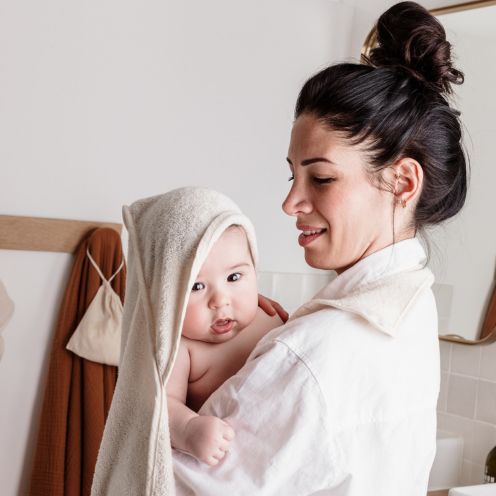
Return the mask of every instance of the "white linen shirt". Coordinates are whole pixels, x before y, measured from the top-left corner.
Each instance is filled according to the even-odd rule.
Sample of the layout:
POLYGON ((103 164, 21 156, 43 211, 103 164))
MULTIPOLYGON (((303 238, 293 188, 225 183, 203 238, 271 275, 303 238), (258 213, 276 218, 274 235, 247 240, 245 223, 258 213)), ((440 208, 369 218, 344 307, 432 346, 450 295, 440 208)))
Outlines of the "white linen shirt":
POLYGON ((419 265, 426 255, 417 239, 409 239, 370 255, 340 275, 297 311, 285 325, 273 330, 260 341, 241 370, 211 395, 198 413, 202 415, 214 415, 225 420, 237 432, 230 449, 217 466, 211 467, 180 451, 172 449, 177 496, 310 495, 355 496, 425 496, 430 469, 435 455, 436 408, 440 378, 436 307, 431 289, 433 273, 419 265))

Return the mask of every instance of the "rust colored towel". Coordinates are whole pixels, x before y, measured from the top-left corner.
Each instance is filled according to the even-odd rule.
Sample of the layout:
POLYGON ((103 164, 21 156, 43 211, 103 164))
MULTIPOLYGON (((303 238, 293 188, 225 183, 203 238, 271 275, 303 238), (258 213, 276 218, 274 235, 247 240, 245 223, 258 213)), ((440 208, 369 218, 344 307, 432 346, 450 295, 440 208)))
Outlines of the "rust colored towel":
MULTIPOLYGON (((109 228, 99 228, 92 232, 79 246, 61 306, 51 352, 29 489, 28 496, 89 496, 97 457, 105 423, 113 396, 117 377, 117 368, 85 360, 65 349, 69 340, 101 285, 100 277, 86 255, 87 247, 105 277, 109 278, 119 267, 123 259, 121 239, 117 232, 109 228)), ((112 287, 124 302, 126 267, 112 280, 112 287)))

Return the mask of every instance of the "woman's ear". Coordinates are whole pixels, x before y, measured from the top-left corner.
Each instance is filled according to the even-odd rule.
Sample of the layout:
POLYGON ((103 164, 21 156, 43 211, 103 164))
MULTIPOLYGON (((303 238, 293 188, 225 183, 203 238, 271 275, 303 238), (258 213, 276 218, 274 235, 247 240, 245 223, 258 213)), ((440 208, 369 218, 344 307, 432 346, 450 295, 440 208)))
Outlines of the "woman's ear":
POLYGON ((393 183, 394 187, 393 191, 396 199, 404 206, 407 204, 415 204, 420 194, 423 180, 423 170, 420 164, 415 160, 407 157, 401 159, 394 164, 392 168, 394 172, 394 179, 393 183))

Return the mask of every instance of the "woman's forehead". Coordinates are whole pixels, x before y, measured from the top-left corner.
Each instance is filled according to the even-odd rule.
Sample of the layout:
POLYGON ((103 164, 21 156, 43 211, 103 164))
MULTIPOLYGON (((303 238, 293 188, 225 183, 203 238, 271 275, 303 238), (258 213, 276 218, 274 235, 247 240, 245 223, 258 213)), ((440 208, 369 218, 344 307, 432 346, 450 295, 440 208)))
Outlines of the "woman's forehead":
POLYGON ((293 163, 294 160, 303 160, 309 157, 307 155, 326 156, 331 153, 339 153, 339 149, 343 147, 341 143, 337 132, 329 130, 320 122, 312 116, 308 114, 304 114, 295 121, 292 131, 288 155, 289 160, 293 163))

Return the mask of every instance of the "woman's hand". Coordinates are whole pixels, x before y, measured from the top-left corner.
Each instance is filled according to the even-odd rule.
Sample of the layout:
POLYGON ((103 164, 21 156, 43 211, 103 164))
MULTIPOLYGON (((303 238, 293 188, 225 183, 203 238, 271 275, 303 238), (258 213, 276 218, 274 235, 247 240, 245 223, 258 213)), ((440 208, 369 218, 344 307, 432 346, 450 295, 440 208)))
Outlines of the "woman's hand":
POLYGON ((210 466, 216 466, 230 448, 230 442, 235 438, 235 432, 225 421, 213 416, 196 416, 189 421, 185 429, 187 451, 201 461, 210 466))
POLYGON ((259 307, 263 309, 269 316, 276 316, 276 312, 285 323, 289 319, 289 314, 284 310, 280 304, 259 294, 258 297, 258 301, 259 307))

